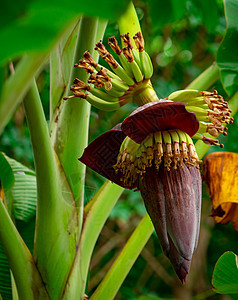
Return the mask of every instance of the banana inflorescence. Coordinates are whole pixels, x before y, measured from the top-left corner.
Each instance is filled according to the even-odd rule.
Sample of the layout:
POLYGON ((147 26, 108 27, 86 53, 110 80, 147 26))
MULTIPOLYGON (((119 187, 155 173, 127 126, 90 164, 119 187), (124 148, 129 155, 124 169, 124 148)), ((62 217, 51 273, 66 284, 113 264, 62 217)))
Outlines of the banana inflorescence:
POLYGON ((233 119, 231 116, 231 111, 228 106, 228 102, 224 101, 223 97, 217 94, 217 91, 210 92, 193 90, 181 90, 173 93, 169 95, 167 99, 177 102, 182 102, 187 103, 186 110, 190 112, 194 112, 199 122, 199 129, 197 133, 193 137, 193 138, 202 140, 205 143, 211 145, 217 145, 223 148, 223 144, 220 144, 218 140, 211 138, 213 137, 217 138, 220 134, 227 135, 227 124, 233 123, 233 119), (212 137, 208 137, 201 134, 204 133, 209 133, 212 137))
POLYGON ((75 67, 83 69, 89 73, 88 85, 76 78, 74 81, 74 85, 71 86, 72 96, 64 97, 64 100, 77 97, 85 99, 97 108, 108 111, 118 109, 123 105, 131 101, 133 101, 134 95, 138 95, 138 91, 148 90, 149 80, 153 73, 153 67, 149 55, 145 52, 144 45, 144 40, 142 35, 139 31, 133 38, 137 47, 137 50, 133 48, 132 42, 128 33, 121 36, 124 46, 121 50, 115 37, 109 37, 108 42, 109 45, 113 51, 118 57, 121 65, 117 62, 113 56, 100 41, 96 45, 95 50, 97 50, 99 54, 110 66, 111 71, 95 62, 89 51, 84 52, 82 60, 81 58, 78 64, 75 64, 75 67))
POLYGON ((121 146, 117 161, 114 168, 117 173, 121 172, 122 176, 121 179, 128 188, 132 188, 136 185, 146 172, 147 168, 154 166, 158 171, 162 161, 165 168, 169 171, 172 167, 174 169, 183 168, 183 162, 189 167, 194 166, 199 167, 200 162, 191 138, 187 133, 177 129, 177 130, 160 131, 149 134, 141 144, 138 144, 128 137, 127 136, 121 146))

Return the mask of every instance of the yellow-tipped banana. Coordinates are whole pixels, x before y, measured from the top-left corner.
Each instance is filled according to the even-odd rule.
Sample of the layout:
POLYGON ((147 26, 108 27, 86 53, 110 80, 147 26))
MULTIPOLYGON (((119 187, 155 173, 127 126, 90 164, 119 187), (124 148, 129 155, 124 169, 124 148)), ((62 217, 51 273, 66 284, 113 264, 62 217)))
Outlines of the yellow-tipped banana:
POLYGON ((126 144, 126 149, 127 149, 129 153, 135 153, 135 155, 140 146, 140 144, 138 144, 128 137, 128 142, 126 144))
POLYGON ((176 131, 179 137, 179 140, 180 144, 185 143, 186 143, 187 139, 186 141, 186 136, 184 132, 180 130, 177 129, 176 131))
POLYGON ((129 86, 123 82, 121 81, 123 80, 111 79, 112 87, 112 88, 117 90, 123 92, 127 91, 129 88, 129 86))
POLYGON ((130 77, 133 79, 133 73, 127 60, 124 54, 122 52, 119 56, 120 61, 123 67, 130 77))
POLYGON ((98 72, 102 67, 104 71, 105 69, 106 71, 108 76, 117 80, 121 81, 121 78, 118 76, 113 72, 103 66, 99 64, 98 65, 96 69, 98 72))
POLYGON ((185 102, 191 99, 195 98, 200 97, 202 96, 201 92, 200 92, 196 90, 179 90, 174 92, 168 96, 168 100, 170 100, 180 102, 185 102))
POLYGON ((154 141, 155 139, 154 150, 155 155, 154 160, 155 158, 154 162, 157 169, 159 169, 160 165, 162 161, 163 152, 163 142, 162 135, 161 131, 157 131, 159 132, 154 133, 154 141))
POLYGON ((142 66, 139 53, 134 47, 132 50, 133 56, 141 71, 143 72, 142 66))
POLYGON ((153 73, 153 66, 150 58, 147 52, 143 51, 144 52, 139 52, 140 58, 141 63, 144 76, 145 79, 148 79, 152 77, 153 73))
POLYGON ((162 136, 161 131, 156 132, 154 134, 154 138, 156 143, 162 143, 162 136))
POLYGON ((120 108, 120 104, 117 102, 108 102, 101 99, 91 94, 87 94, 86 99, 88 102, 97 108, 101 110, 107 111, 111 111, 118 110, 120 108))
POLYGON ((204 107, 202 108, 206 107, 208 110, 208 105, 206 104, 202 98, 203 97, 196 97, 198 98, 189 99, 181 101, 187 103, 187 106, 195 106, 204 107))
POLYGON ((193 145, 193 142, 190 136, 186 133, 185 134, 187 142, 187 145, 193 145))
POLYGON ((121 146, 121 150, 124 151, 127 149, 127 146, 130 140, 129 137, 126 137, 123 142, 121 146))
POLYGON ((134 85, 134 80, 130 77, 129 76, 123 68, 119 65, 118 64, 117 68, 113 68, 113 71, 125 82, 130 86, 130 85, 134 85))
POLYGON ((186 106, 186 110, 190 112, 194 112, 197 118, 205 116, 207 116, 207 110, 204 109, 199 107, 193 106, 186 106))
POLYGON ((102 91, 96 88, 91 88, 90 91, 93 95, 99 98, 100 98, 105 101, 112 102, 118 102, 119 99, 117 98, 112 97, 112 95, 109 95, 109 94, 102 91))
POLYGON ((207 130, 207 124, 204 122, 199 122, 199 128, 197 132, 200 133, 205 133, 207 130))
POLYGON ((129 64, 133 73, 134 77, 136 81, 137 82, 141 82, 143 80, 143 76, 141 71, 138 65, 135 60, 130 63, 129 64))
POLYGON ((153 147, 153 134, 149 134, 143 142, 143 143, 146 148, 149 147, 153 147))
MULTIPOLYGON (((125 91, 129 89, 129 86, 124 82, 115 74, 107 69, 103 67, 100 67, 99 70, 97 66, 98 71, 102 73, 105 73, 108 78, 110 78, 110 81, 113 87, 114 88, 120 91, 125 91)), ((98 66, 100 66, 99 64, 98 66)))
POLYGON ((106 93, 113 97, 119 98, 120 97, 124 95, 124 92, 123 91, 119 91, 115 89, 110 89, 112 90, 106 90, 106 93))
POLYGON ((176 130, 169 130, 169 133, 172 139, 173 144, 175 142, 179 143, 180 141, 178 133, 177 134, 176 130))
POLYGON ((198 133, 195 134, 195 136, 194 134, 192 138, 195 139, 202 140, 203 137, 204 136, 198 133))
POLYGON ((209 110, 210 109, 208 105, 205 103, 201 105, 200 104, 200 108, 202 108, 206 110, 209 110))
POLYGON ((168 131, 162 131, 163 142, 164 152, 164 167, 169 171, 171 166, 173 153, 172 152, 172 140, 170 135, 168 131))
POLYGON ((143 142, 144 147, 145 145, 146 151, 146 157, 148 161, 148 166, 150 167, 152 166, 151 162, 152 162, 154 156, 153 145, 153 134, 151 134, 153 133, 149 134, 145 140, 143 142))
POLYGON ((165 144, 171 144, 172 142, 171 137, 168 131, 162 131, 163 140, 165 144))

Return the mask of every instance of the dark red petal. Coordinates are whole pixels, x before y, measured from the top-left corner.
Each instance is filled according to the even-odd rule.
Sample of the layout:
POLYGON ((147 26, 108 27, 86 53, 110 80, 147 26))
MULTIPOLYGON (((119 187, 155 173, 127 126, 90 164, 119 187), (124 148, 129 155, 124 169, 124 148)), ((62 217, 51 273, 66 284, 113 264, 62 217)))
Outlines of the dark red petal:
MULTIPOLYGON (((163 184, 166 201, 165 204, 167 227, 170 236, 180 255, 187 260, 191 260, 193 253, 195 249, 199 230, 200 218, 200 201, 198 202, 201 196, 201 192, 194 188, 194 182, 197 178, 197 174, 201 179, 201 176, 196 173, 196 178, 193 180, 188 167, 183 162, 183 168, 173 169, 169 171, 165 168, 161 168, 160 172, 161 180, 163 184)), ((196 168, 194 165, 190 168, 196 168)))
POLYGON ((145 205, 154 225, 163 249, 167 255, 169 251, 168 235, 170 236, 175 246, 182 257, 187 260, 191 260, 194 251, 197 245, 197 241, 199 232, 201 203, 201 176, 199 170, 193 166, 189 169, 183 162, 183 168, 167 170, 162 165, 158 171, 153 167, 147 169, 139 186, 145 205))
POLYGON ((154 226, 161 245, 164 252, 168 257, 170 248, 167 231, 166 219, 165 204, 166 198, 165 200, 164 188, 161 180, 158 174, 158 170, 154 167, 152 167, 147 169, 145 174, 143 175, 143 179, 140 183, 139 188, 147 211, 151 219, 154 226))
POLYGON ((137 143, 141 143, 147 136, 149 134, 160 130, 179 129, 183 131, 192 136, 196 133, 199 127, 199 122, 196 117, 194 113, 189 112, 185 109, 186 103, 167 101, 169 100, 161 100, 154 102, 148 103, 137 109, 128 117, 124 120, 121 127, 123 132, 137 143))
POLYGON ((170 260, 180 280, 184 283, 190 268, 191 259, 195 246, 199 230, 200 206, 201 191, 201 178, 199 170, 189 170, 184 163, 183 169, 167 171, 162 165, 158 171, 153 167, 147 169, 139 186, 147 211, 153 223, 161 245, 166 255, 170 260), (198 193, 196 202, 194 196, 193 191, 198 193), (181 176, 184 176, 181 183, 176 182, 181 181, 181 176), (194 179, 189 178, 193 175, 195 175, 194 179), (187 183, 190 186, 184 188, 187 183), (185 193, 181 192, 181 187, 185 193), (176 175, 175 172, 180 173, 176 175))
POLYGON ((195 196, 196 214, 198 222, 197 223, 197 235, 196 237, 194 251, 196 250, 198 242, 199 237, 200 225, 201 206, 202 196, 202 181, 201 174, 199 169, 195 167, 191 167, 189 170, 191 174, 193 187, 195 196))
POLYGON ((185 260, 179 253, 170 237, 169 238, 170 248, 170 252, 168 255, 168 257, 170 260, 179 278, 183 284, 185 283, 187 275, 189 271, 191 262, 190 260, 185 260))
POLYGON ((120 182, 121 174, 116 174, 113 165, 117 163, 117 158, 120 148, 121 144, 126 136, 121 130, 121 124, 119 124, 111 130, 101 135, 88 145, 85 149, 83 155, 79 160, 90 168, 103 176, 119 185, 124 187, 122 181, 120 182))

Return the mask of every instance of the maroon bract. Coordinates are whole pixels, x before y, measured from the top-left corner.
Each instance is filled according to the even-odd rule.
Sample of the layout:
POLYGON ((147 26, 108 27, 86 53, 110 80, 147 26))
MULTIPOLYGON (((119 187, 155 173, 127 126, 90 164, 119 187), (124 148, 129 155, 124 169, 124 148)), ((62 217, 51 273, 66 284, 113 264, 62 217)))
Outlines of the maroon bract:
POLYGON ((141 143, 149 134, 154 132, 173 129, 179 129, 185 132, 191 136, 191 137, 197 132, 199 127, 199 123, 194 113, 190 113, 185 109, 186 103, 168 101, 162 100, 153 102, 148 103, 138 108, 128 117, 123 121, 122 125, 122 129, 124 133, 137 143, 141 143))
POLYGON ((122 123, 118 124, 112 129, 110 131, 106 132, 90 143, 88 147, 84 151, 83 155, 80 159, 80 161, 98 173, 110 180, 125 188, 137 188, 137 183, 130 187, 121 180, 121 172, 117 170, 117 174, 113 166, 117 163, 117 159, 122 142, 128 136, 137 143, 141 143, 149 134, 157 131, 175 129, 179 129, 187 133, 192 137, 198 129, 199 124, 194 114, 186 111, 184 103, 176 103, 169 101, 157 101, 155 102, 149 103, 137 109, 127 118, 122 123))
POLYGON ((189 169, 183 162, 183 168, 173 169, 169 171, 165 167, 160 167, 159 171, 152 167, 146 172, 140 183, 140 191, 145 203, 146 209, 150 216, 164 252, 171 259, 175 262, 174 267, 180 279, 184 282, 189 270, 191 258, 197 246, 199 232, 201 200, 201 191, 202 185, 200 171, 194 166, 189 169))
POLYGON ((115 173, 113 166, 116 163, 118 154, 122 143, 126 136, 121 129, 121 124, 117 124, 114 128, 106 132, 97 138, 92 142, 89 145, 84 151, 83 155, 80 159, 80 161, 101 175, 114 182, 117 184, 122 186, 122 182, 120 181, 121 175, 115 173))

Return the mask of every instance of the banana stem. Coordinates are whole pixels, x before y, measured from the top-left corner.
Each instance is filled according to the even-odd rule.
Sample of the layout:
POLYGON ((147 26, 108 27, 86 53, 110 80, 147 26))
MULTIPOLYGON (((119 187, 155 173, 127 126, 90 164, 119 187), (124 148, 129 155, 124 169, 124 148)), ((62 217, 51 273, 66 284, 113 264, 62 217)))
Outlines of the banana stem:
POLYGON ((128 6, 127 10, 118 21, 119 30, 121 34, 129 33, 131 38, 133 47, 136 49, 138 49, 137 48, 133 39, 132 38, 137 32, 141 32, 141 28, 140 25, 135 8, 132 2, 133 1, 131 1, 128 6))
POLYGON ((140 87, 137 91, 135 87, 135 91, 133 95, 133 101, 136 105, 141 106, 145 104, 151 102, 160 100, 159 99, 155 91, 149 83, 148 82, 146 86, 143 85, 141 88, 140 87))
POLYGON ((0 200, 0 239, 7 255, 11 270, 12 270, 17 287, 17 291, 20 298, 21 299, 29 300, 34 299, 34 295, 38 295, 43 298, 38 299, 49 299, 49 298, 39 273, 35 265, 32 257, 27 247, 21 237, 12 221, 2 200, 0 200))
MULTIPOLYGON (((54 148, 58 156, 74 196, 79 213, 79 224, 81 224, 83 207, 84 192, 85 166, 81 163, 78 160, 87 144, 88 140, 88 128, 91 106, 87 101, 78 99, 71 99, 63 103, 62 111, 60 113, 57 117, 58 121, 53 133, 52 134, 52 143, 54 144, 54 148)), ((94 47, 97 30, 98 20, 87 17, 82 17, 79 26, 78 39, 76 44, 76 48, 73 61, 76 62, 82 57, 86 48, 93 54, 95 60, 98 55, 93 51, 94 47)), ((88 75, 84 70, 77 68, 73 68, 72 73, 70 78, 70 82, 73 82, 73 78, 79 78, 86 83, 88 75)), ((70 91, 70 83, 65 95, 69 95, 70 91)))
POLYGON ((71 223, 77 223, 77 216, 75 206, 68 204, 63 197, 61 182, 59 176, 59 169, 50 139, 47 122, 46 122, 36 83, 35 82, 24 100, 24 105, 32 142, 37 180, 37 204, 36 227, 35 240, 34 257, 44 282, 47 282, 47 289, 51 299, 60 299, 70 269, 75 255, 76 241, 75 236, 78 229, 76 226, 69 231, 69 227, 72 227, 71 223))
POLYGON ((83 299, 87 279, 88 271, 89 266, 92 253, 98 237, 101 231, 103 226, 107 219, 110 212, 114 206, 116 202, 122 193, 124 189, 117 185, 107 180, 88 204, 85 209, 85 220, 81 236, 79 247, 77 253, 76 259, 73 266, 72 271, 69 278, 67 287, 65 292, 64 299, 83 299))
MULTIPOLYGON (((72 100, 65 102, 63 109, 59 117, 56 138, 54 141, 54 147, 59 157, 64 170, 72 189, 76 200, 78 211, 78 234, 80 234, 83 216, 84 193, 85 165, 81 164, 78 160, 87 144, 88 138, 88 131, 90 111, 91 106, 88 102, 82 99, 82 101, 72 99, 72 100)), ((82 17, 80 25, 77 46, 74 61, 78 61, 83 56, 83 52, 88 49, 96 62, 98 59, 98 54, 94 51, 95 39, 102 39, 106 25, 105 21, 100 21, 87 17, 82 17)), ((82 271, 82 264, 84 263, 79 246, 73 264, 66 283, 63 295, 63 299, 72 299, 83 298, 83 295, 86 282, 87 273, 87 269, 82 271)), ((79 68, 75 68, 71 77, 72 79, 76 77, 83 81, 87 81, 88 74, 83 70, 79 70, 79 68)), ((89 239, 85 242, 90 244, 95 242, 89 239)), ((98 230, 98 236, 101 230, 99 226, 98 230)), ((94 217, 101 214, 99 211, 94 217)))

